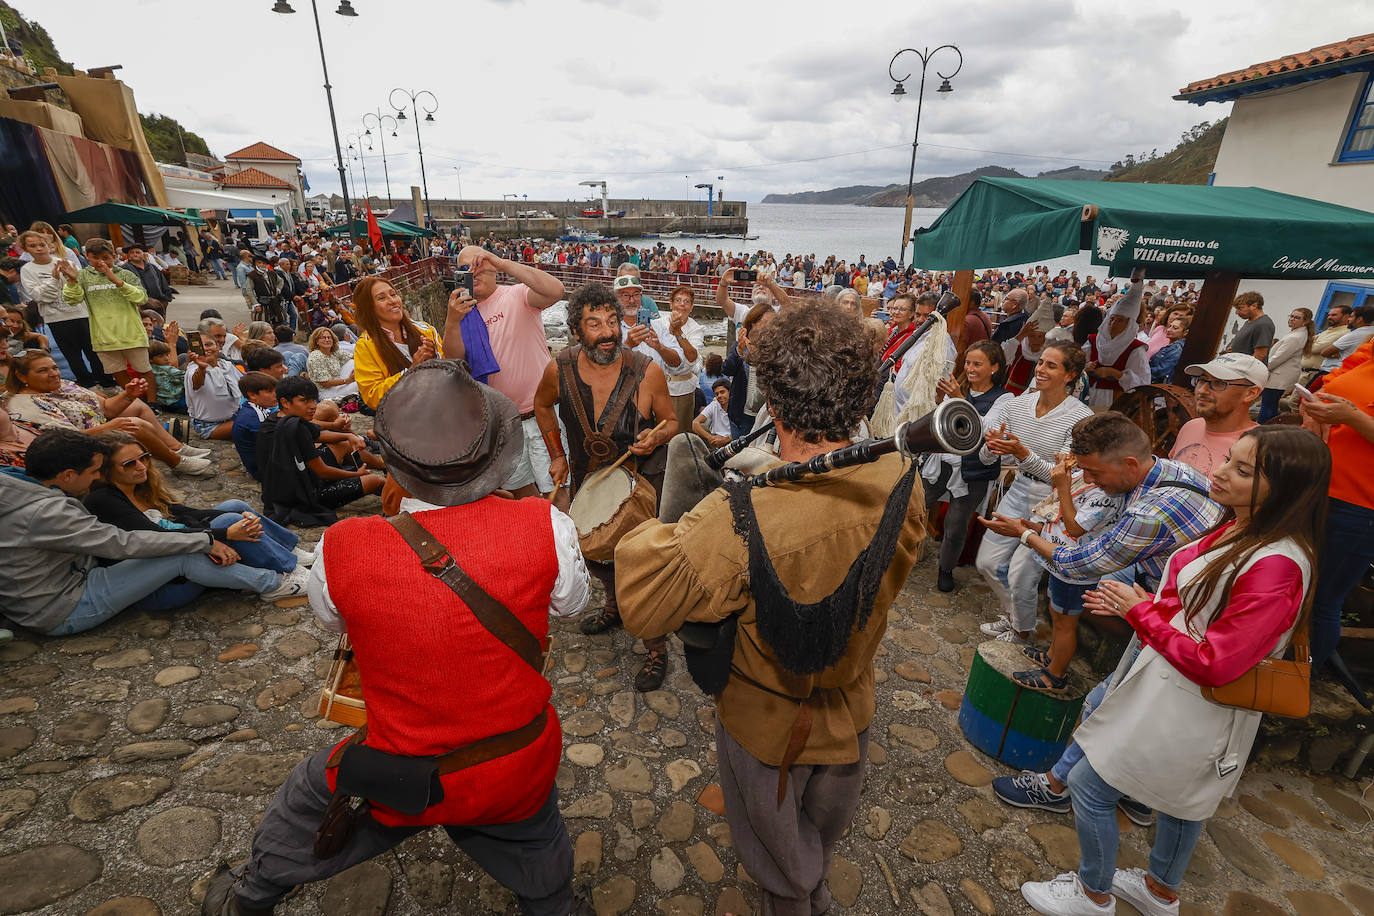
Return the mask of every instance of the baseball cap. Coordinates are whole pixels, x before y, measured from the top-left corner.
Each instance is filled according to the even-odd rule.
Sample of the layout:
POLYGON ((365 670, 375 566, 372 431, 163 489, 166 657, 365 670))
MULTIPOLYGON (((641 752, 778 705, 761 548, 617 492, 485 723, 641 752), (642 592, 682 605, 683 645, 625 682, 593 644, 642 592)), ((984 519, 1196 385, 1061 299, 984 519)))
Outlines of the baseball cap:
POLYGON ((1187 375, 1196 377, 1206 373, 1218 379, 1229 381, 1247 381, 1252 384, 1263 387, 1267 384, 1269 373, 1264 363, 1253 356, 1236 353, 1223 353, 1208 362, 1189 366, 1184 370, 1187 375))
POLYGON ((618 292, 623 289, 630 288, 642 289, 642 285, 639 278, 630 274, 625 274, 615 278, 613 285, 613 289, 618 292))

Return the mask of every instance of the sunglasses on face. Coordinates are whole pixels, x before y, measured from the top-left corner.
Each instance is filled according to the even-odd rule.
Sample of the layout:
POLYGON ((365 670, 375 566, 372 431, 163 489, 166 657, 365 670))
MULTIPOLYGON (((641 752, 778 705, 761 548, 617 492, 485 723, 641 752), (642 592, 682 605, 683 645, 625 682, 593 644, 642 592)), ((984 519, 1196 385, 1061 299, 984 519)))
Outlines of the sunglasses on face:
POLYGON ((125 469, 130 469, 136 464, 147 464, 151 457, 150 452, 144 452, 139 455, 120 462, 120 466, 125 469))

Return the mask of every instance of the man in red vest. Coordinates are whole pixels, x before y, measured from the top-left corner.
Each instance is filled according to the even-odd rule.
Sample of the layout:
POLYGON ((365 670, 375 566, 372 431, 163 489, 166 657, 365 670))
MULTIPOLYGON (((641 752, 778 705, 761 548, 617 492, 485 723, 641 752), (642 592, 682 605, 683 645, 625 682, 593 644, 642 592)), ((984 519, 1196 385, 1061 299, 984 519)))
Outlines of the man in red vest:
POLYGON ((384 852, 429 825, 441 825, 460 848, 519 898, 522 913, 549 916, 591 913, 589 901, 572 893, 572 850, 559 809, 554 781, 562 750, 561 730, 540 665, 551 613, 566 617, 584 609, 589 583, 572 521, 542 498, 506 499, 494 492, 509 475, 524 447, 518 409, 505 395, 474 381, 459 360, 431 360, 408 372, 380 403, 374 427, 393 475, 408 494, 398 515, 349 518, 330 527, 321 542, 308 584, 312 608, 324 628, 349 634, 367 708, 367 726, 351 738, 296 765, 257 827, 250 861, 232 870, 223 865, 211 878, 202 913, 223 916, 267 914, 294 886, 323 879, 384 852))

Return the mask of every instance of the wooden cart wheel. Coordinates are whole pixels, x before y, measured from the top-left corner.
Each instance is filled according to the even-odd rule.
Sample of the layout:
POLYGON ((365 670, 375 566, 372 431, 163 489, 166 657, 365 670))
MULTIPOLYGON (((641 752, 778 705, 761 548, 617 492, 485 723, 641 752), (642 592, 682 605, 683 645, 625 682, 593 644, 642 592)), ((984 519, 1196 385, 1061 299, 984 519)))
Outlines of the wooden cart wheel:
POLYGON ((1167 457, 1183 424, 1196 416, 1193 393, 1189 389, 1174 385, 1146 385, 1122 394, 1111 405, 1112 410, 1123 413, 1139 426, 1150 438, 1153 453, 1158 457, 1167 457))

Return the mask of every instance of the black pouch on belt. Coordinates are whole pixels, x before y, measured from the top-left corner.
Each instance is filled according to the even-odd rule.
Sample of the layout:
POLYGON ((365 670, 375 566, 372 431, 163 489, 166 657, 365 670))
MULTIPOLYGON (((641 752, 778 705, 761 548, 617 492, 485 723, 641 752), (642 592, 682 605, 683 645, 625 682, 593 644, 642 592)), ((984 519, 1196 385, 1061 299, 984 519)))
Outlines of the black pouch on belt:
POLYGON ((359 743, 346 746, 339 762, 336 785, 336 795, 360 796, 378 804, 410 816, 418 815, 444 798, 444 791, 439 776, 438 757, 411 757, 388 754, 359 743))

